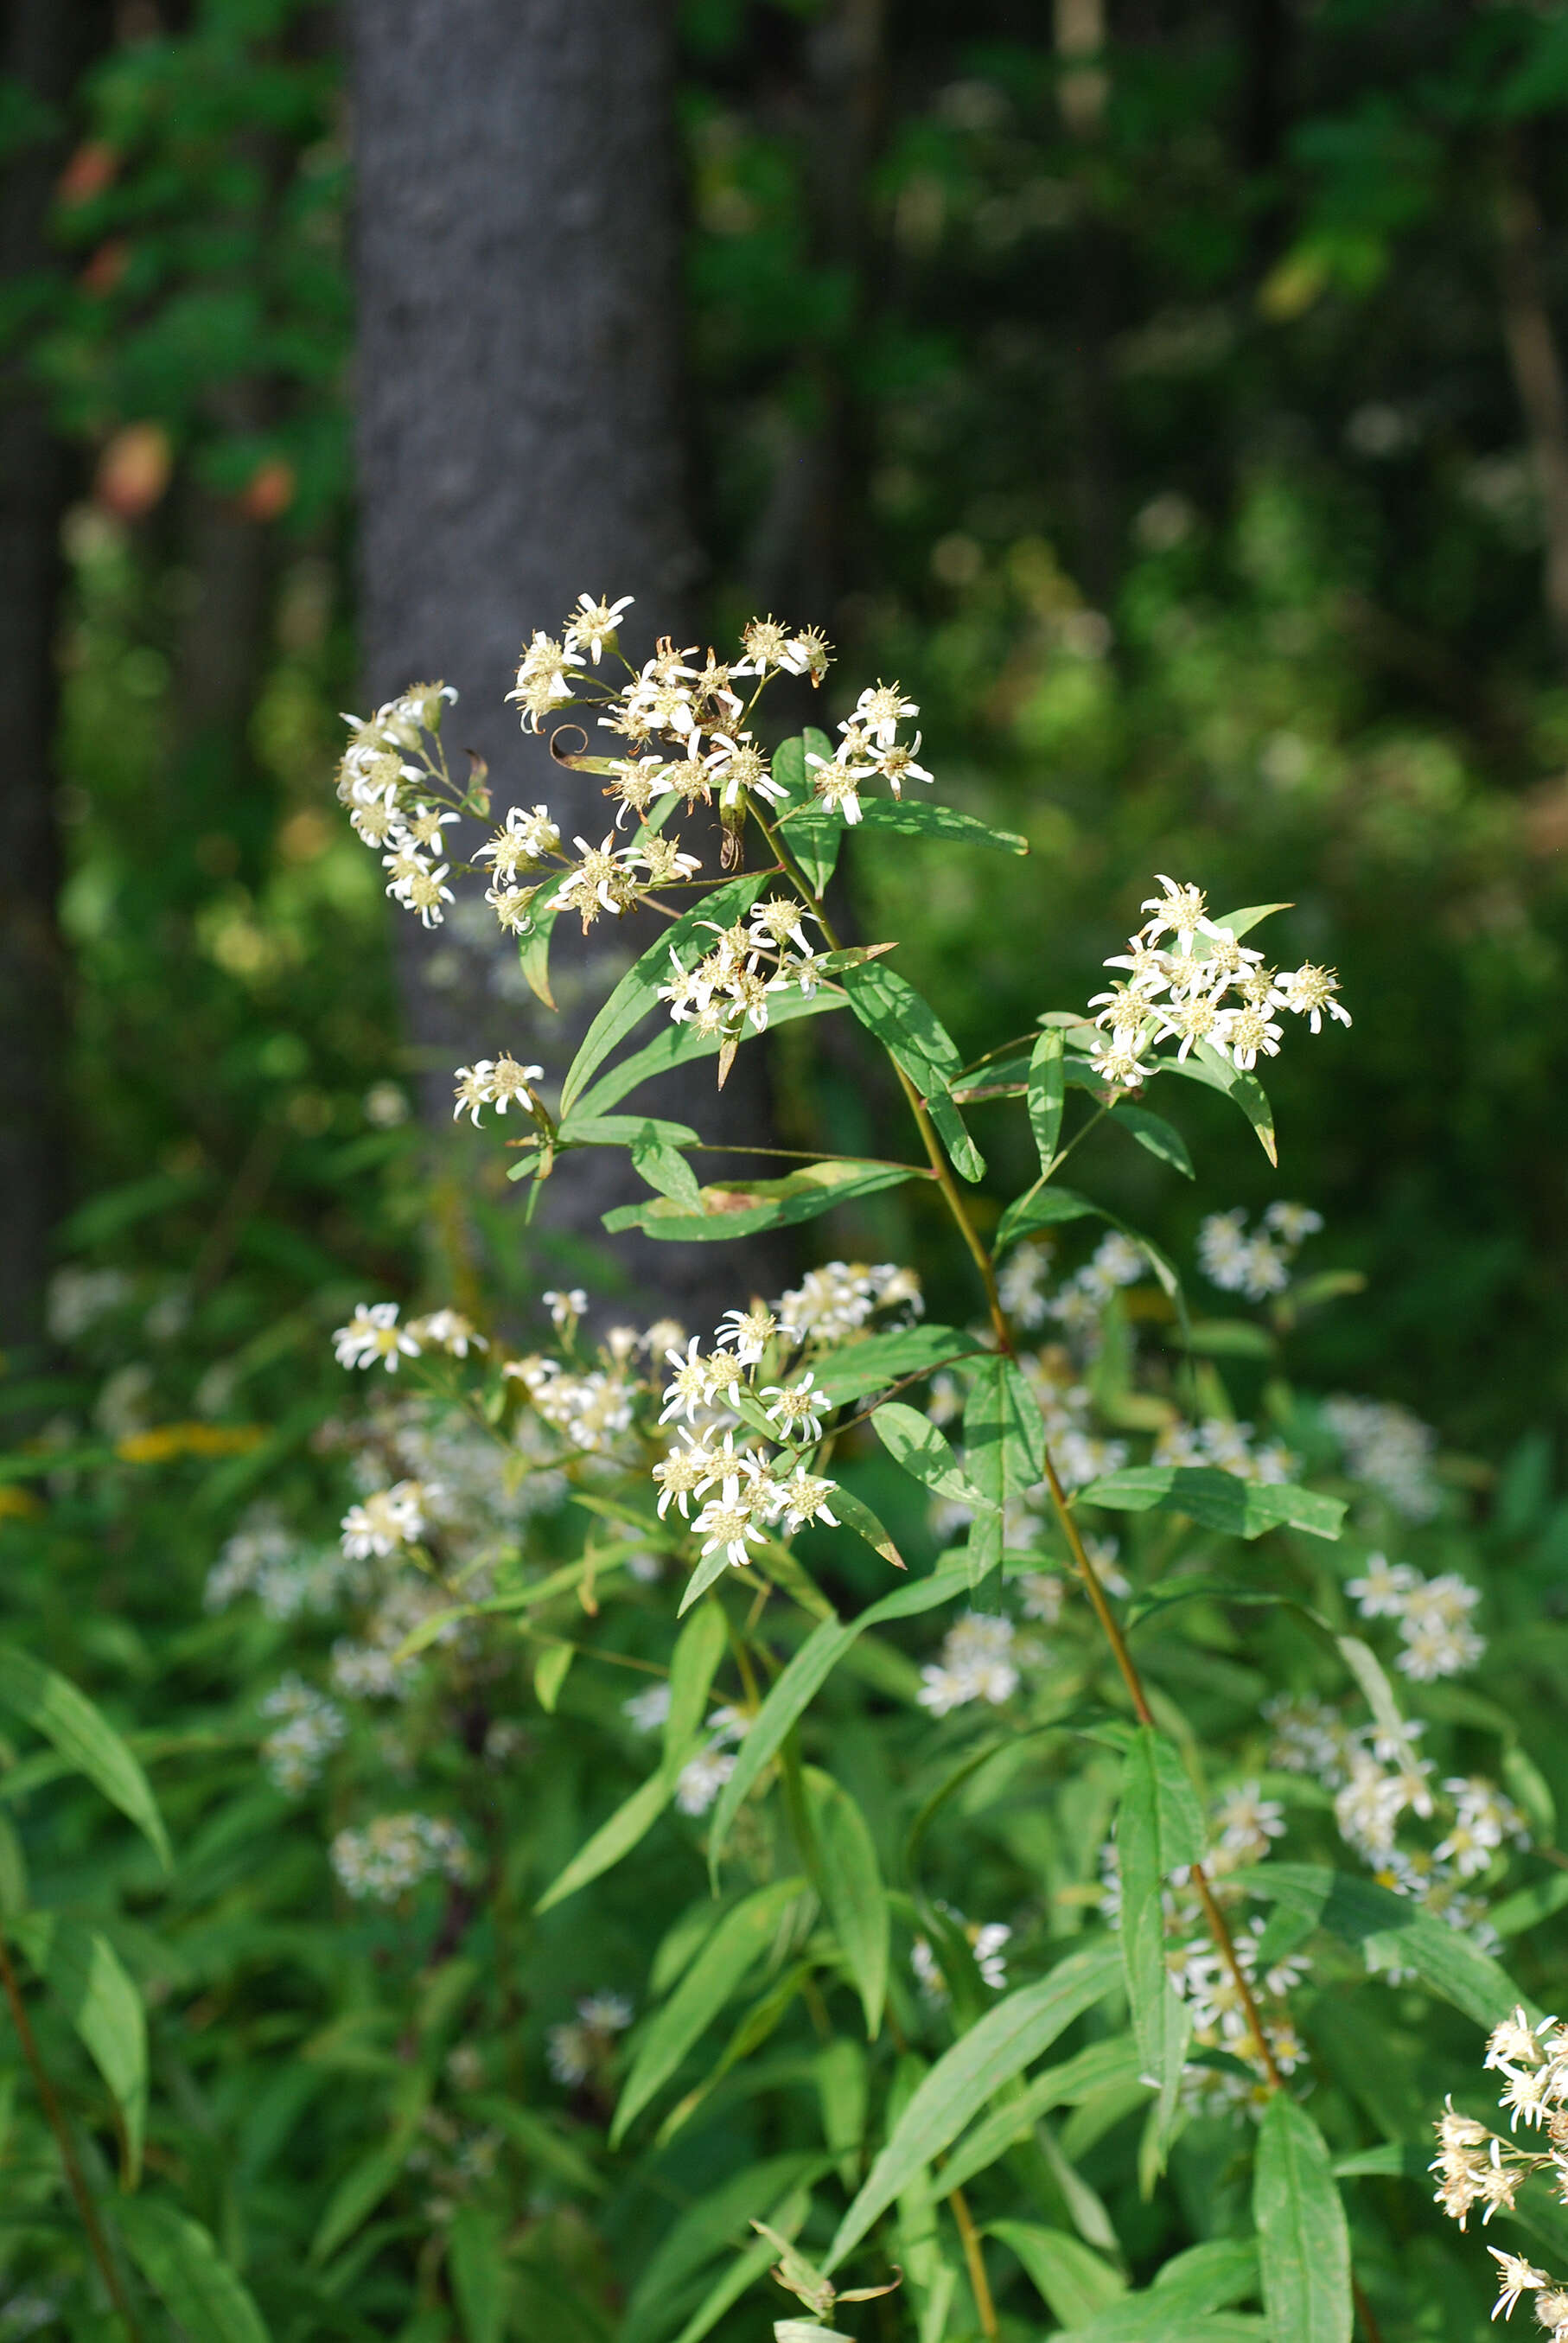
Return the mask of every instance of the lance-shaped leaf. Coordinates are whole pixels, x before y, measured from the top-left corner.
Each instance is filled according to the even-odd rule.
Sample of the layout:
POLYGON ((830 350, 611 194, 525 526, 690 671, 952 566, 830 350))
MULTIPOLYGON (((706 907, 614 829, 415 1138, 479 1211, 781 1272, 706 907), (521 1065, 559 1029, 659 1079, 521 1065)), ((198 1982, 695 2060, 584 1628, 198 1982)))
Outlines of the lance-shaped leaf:
POLYGON ((987 2235, 1000 2240, 1015 2255, 1055 2319, 1067 2328, 1083 2323, 1118 2299, 1125 2292, 1125 2280, 1109 2262, 1069 2231, 1005 2218, 988 2225, 987 2235))
POLYGON ((1098 1479, 1078 1491, 1078 1501, 1129 1513, 1158 1509, 1181 1513, 1208 1528, 1250 1540, 1285 1525, 1330 1541, 1339 1538, 1346 1508, 1343 1501, 1289 1484, 1253 1484, 1213 1467, 1131 1466, 1098 1479))
POLYGON ((1176 2256, 1162 2267, 1151 2288, 1124 2295, 1111 2307, 1071 2331, 1070 2343, 1227 2343, 1254 2337, 1261 2343, 1266 2332, 1262 2320, 1215 2316, 1257 2291, 1258 2282, 1257 2249, 1253 2239, 1211 2239, 1176 2256))
POLYGON ((771 2157, 715 2179, 686 2210, 676 2216, 662 2236, 627 2300, 621 2329, 622 2343, 650 2343, 675 2324, 676 2307, 686 2296, 691 2281, 709 2262, 746 2241, 752 2220, 765 2215, 773 2227, 779 2226, 770 2210, 785 2191, 819 2173, 829 2160, 798 2152, 771 2157))
POLYGON ((816 1850, 819 1883, 829 1921, 863 2006, 868 2036, 874 2040, 879 2031, 887 1988, 890 1929, 889 1904, 871 1834, 855 1800, 835 1779, 815 1768, 806 1768, 803 1775, 816 1850))
POLYGON ((569 1642, 546 1645, 535 1664, 533 1680, 534 1691, 542 1710, 548 1715, 555 1714, 559 1696, 575 1656, 575 1648, 569 1642))
POLYGON ((520 933, 518 950, 520 970, 532 992, 548 1007, 553 1010, 557 1007, 548 981, 548 958, 554 927, 560 912, 560 906, 552 900, 534 913, 527 929, 520 933))
POLYGON ((844 972, 843 984, 856 1016, 876 1036, 919 1091, 956 1169, 971 1182, 983 1177, 985 1166, 951 1098, 951 1084, 962 1071, 958 1048, 930 1006, 909 981, 879 961, 844 972))
POLYGON ((1035 1398, 1016 1363, 991 1353, 977 1368, 964 1413, 965 1476, 980 1501, 970 1527, 968 1550, 971 1588, 1000 1563, 1003 1547, 1005 1503, 1040 1481, 1043 1468, 1043 1424, 1035 1398))
POLYGON ((85 1775, 105 1797, 137 1826, 153 1845, 166 1869, 173 1867, 167 1835, 149 1784, 137 1760, 94 1704, 66 1679, 14 1646, 0 1644, 0 1704, 22 1717, 51 1742, 66 1763, 85 1775))
POLYGON ((449 2236, 449 2265, 464 2343, 501 2343, 508 2311, 508 2279, 503 2228, 497 2214, 471 2203, 461 2207, 453 2217, 449 2236))
POLYGON ((178 2328, 193 2343, 268 2343, 267 2331, 253 2298, 203 2226, 166 2202, 144 2197, 126 2198, 116 2208, 116 2222, 133 2258, 178 2328))
POLYGON ((1140 1726, 1125 1757, 1116 1837, 1122 1896, 1121 1938, 1125 1978, 1136 2039, 1146 2075, 1160 2086, 1160 2129, 1167 2130, 1175 2109, 1191 2029, 1191 2014, 1176 1990, 1166 1962, 1163 1894, 1170 1873, 1201 1860, 1206 1837, 1202 1807, 1172 1745, 1152 1726, 1140 1726))
POLYGON ((673 1754, 610 1815, 569 1860, 534 1906, 536 1914, 543 1914, 612 1867, 639 1843, 672 1799, 680 1771, 699 1745, 695 1740, 684 1749, 673 1754))
POLYGON ((910 1476, 941 1498, 976 1510, 986 1501, 966 1479, 948 1442, 928 1417, 909 1405, 896 1401, 885 1403, 872 1413, 870 1423, 890 1455, 910 1476))
POLYGON ((783 808, 779 822, 790 853, 800 865, 816 897, 819 901, 835 870, 847 828, 841 811, 819 799, 815 788, 816 768, 806 765, 807 755, 830 762, 833 749, 828 736, 816 728, 808 728, 804 733, 782 743, 772 759, 772 777, 790 790, 790 801, 783 808))
POLYGON ((836 1514, 839 1523, 855 1533, 885 1560, 897 1568, 903 1569, 906 1565, 889 1533, 875 1513, 850 1489, 840 1483, 836 1486, 829 1502, 828 1509, 836 1514))
MULTIPOLYGON (((578 1096, 573 1111, 598 1114, 613 1106, 644 1083, 682 1064, 719 1054, 725 1045, 722 1037, 703 1035, 691 1021, 666 1024, 650 1041, 604 1073, 578 1096)), ((795 989, 770 997, 769 1031, 795 1021, 843 1009, 848 1004, 842 992, 826 988, 806 996, 795 989)))
POLYGON ((800 1878, 788 1878, 755 1891, 725 1915, 667 2002, 644 2024, 609 2133, 612 2147, 618 2146, 632 2121, 673 2076, 683 2058, 758 1960, 774 1942, 781 1918, 806 1885, 800 1878))
POLYGON ((604 1213, 604 1226, 614 1233, 635 1226, 651 1238, 674 1242, 725 1241, 811 1220, 841 1204, 918 1177, 930 1177, 919 1167, 829 1160, 803 1167, 783 1178, 705 1186, 697 1192, 697 1207, 668 1195, 604 1213))
POLYGON ((1358 1946, 1372 1945, 1387 1966, 1412 1968, 1429 1988, 1488 2030, 1499 2024, 1518 2005, 1531 2011, 1532 2004, 1502 1966, 1443 1920, 1371 1880, 1311 1864, 1272 1863, 1231 1874, 1234 1884, 1262 1899, 1290 1906, 1302 1918, 1358 1946))
POLYGON ((663 1745, 666 1761, 671 1764, 699 1734, 715 1674, 727 1648, 728 1634, 724 1613, 717 1603, 695 1613, 682 1628, 671 1654, 669 1682, 669 1706, 663 1731, 663 1745))
POLYGON ((1044 1978, 1007 1995, 949 2050, 920 2082, 839 2226, 823 2267, 829 2271, 844 2259, 889 2205, 955 2139, 989 2099, 1039 2056, 1074 2020, 1115 1986, 1121 1964, 1115 1946, 1096 1944, 1070 1954, 1044 1978))
POLYGON ((1260 2124, 1254 2177, 1253 2205, 1263 2297, 1273 2343, 1351 2343, 1353 2321, 1349 2237, 1343 2208, 1326 2144, 1312 2117, 1282 2090, 1271 2097, 1260 2124))
POLYGON ((720 885, 661 933, 623 977, 594 1019, 575 1056, 562 1087, 561 1104, 563 1115, 577 1101, 595 1071, 634 1030, 656 1002, 658 991, 669 980, 671 950, 680 957, 689 946, 707 946, 709 921, 722 928, 740 918, 769 883, 768 875, 752 873, 720 885))
POLYGON ((141 1998, 109 1942, 97 1929, 46 1913, 34 1912, 17 1916, 8 1925, 12 1936, 70 2021, 113 2095, 121 2126, 123 2177, 126 2187, 134 2188, 139 2182, 147 2101, 147 2058, 146 2020, 141 1998))
POLYGON ((1110 1119, 1114 1125, 1126 1130, 1145 1151, 1191 1180, 1196 1176, 1191 1155, 1180 1132, 1162 1117, 1144 1108, 1119 1105, 1110 1119))
POLYGON ((1236 1103, 1256 1132, 1271 1165, 1278 1165, 1277 1145, 1271 1110, 1262 1085, 1253 1074, 1237 1069, 1221 1051, 1201 1041, 1185 1061, 1171 1057, 1151 1061, 1151 1074, 1171 1074, 1193 1081, 1230 1097, 1236 1103))
POLYGON ((1028 1067, 1026 1093, 1030 1121, 1043 1178, 1049 1176, 1059 1141, 1064 1103, 1063 1041, 1060 1029, 1044 1028, 1032 1050, 1028 1067))
POLYGON ((865 831, 928 836, 1016 856, 1025 856, 1030 851, 1028 840, 1020 834, 993 828, 944 803, 920 799, 862 799, 859 828, 865 831))
POLYGON ((1185 1305, 1179 1275, 1166 1253, 1151 1239, 1111 1212, 1070 1191, 1039 1183, 1008 1207, 997 1229, 995 1250, 1000 1254, 1007 1246, 1039 1227, 1088 1216, 1099 1218, 1141 1249, 1159 1283, 1176 1305, 1179 1315, 1185 1323, 1185 1305))
POLYGON ((938 1325, 920 1325, 873 1334, 833 1351, 814 1363, 815 1388, 834 1404, 843 1403, 970 1356, 981 1355, 981 1348, 972 1335, 959 1329, 938 1325))

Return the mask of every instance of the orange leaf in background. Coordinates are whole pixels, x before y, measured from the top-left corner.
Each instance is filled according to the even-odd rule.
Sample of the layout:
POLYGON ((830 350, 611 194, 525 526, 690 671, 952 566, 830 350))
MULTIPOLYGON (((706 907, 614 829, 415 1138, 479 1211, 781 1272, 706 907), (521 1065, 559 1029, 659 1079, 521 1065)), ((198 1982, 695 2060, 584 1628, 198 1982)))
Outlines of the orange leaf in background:
POLYGON ((116 149, 102 140, 90 140, 78 146, 67 163, 57 183, 56 195, 62 206, 74 206, 85 203, 108 187, 118 175, 119 158, 116 149))
POLYGON ((272 520, 283 513, 293 501, 297 483, 294 468, 285 458, 273 458, 260 465, 237 500, 238 510, 247 518, 263 522, 272 520))
POLYGON ((126 425, 111 437, 99 458, 95 493, 99 503, 121 518, 133 520, 149 511, 166 492, 172 471, 173 450, 168 433, 160 423, 144 421, 126 425))

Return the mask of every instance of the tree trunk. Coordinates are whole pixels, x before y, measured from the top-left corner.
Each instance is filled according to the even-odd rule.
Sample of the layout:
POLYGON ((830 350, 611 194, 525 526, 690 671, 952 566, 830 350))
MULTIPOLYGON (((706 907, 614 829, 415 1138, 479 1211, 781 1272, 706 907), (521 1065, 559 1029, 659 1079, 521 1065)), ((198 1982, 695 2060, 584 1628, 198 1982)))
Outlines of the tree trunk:
MULTIPOLYGON (((51 1236, 66 1196, 65 1103, 62 1079, 67 1026, 65 964, 55 918, 59 877, 53 752, 57 696, 54 646, 61 580, 60 525, 73 478, 70 454, 51 432, 45 398, 29 376, 25 329, 12 339, 0 377, 0 705, 5 714, 5 749, 0 762, 0 827, 6 843, 0 863, 0 1344, 28 1346, 40 1340, 51 1236)), ((65 156, 65 112, 84 64, 104 35, 99 8, 54 0, 12 0, 6 11, 0 69, 26 90, 40 107, 40 135, 12 156, 0 180, 0 276, 14 288, 39 279, 52 262, 46 230, 53 190, 65 156)))
MULTIPOLYGON (((678 226, 673 133, 674 9, 670 0, 354 0, 354 110, 357 168, 358 404, 363 649, 367 697, 379 702, 414 680, 439 676, 460 689, 447 739, 487 759, 496 807, 548 800, 566 836, 601 837, 610 821, 596 779, 565 773, 504 706, 522 641, 538 626, 556 633, 579 590, 637 597, 626 630, 633 658, 667 629, 692 641, 689 611, 700 564, 689 524, 679 387, 678 226)), ((575 1038, 648 930, 598 927, 583 947, 562 920, 553 948, 559 1019, 519 996, 515 957, 487 914, 425 933, 405 918, 399 939, 407 1013, 429 1120, 450 1124, 452 1067, 508 1046, 558 1081, 575 1038)), ((717 1105, 710 1062, 660 1086, 660 1110, 695 1121, 715 1141, 766 1139, 759 1052, 745 1048, 717 1105)), ((643 1246, 634 1272, 661 1303, 694 1319, 767 1270, 724 1249, 643 1246)), ((541 1225, 591 1239, 608 1205, 648 1194, 617 1153, 570 1156, 544 1192, 541 1225)))

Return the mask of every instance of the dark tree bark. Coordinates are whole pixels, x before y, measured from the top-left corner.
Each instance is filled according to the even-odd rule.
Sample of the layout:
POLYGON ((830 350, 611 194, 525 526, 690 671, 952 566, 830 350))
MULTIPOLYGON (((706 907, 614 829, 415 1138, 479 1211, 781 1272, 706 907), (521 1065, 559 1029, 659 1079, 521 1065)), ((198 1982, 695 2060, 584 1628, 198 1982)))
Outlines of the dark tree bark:
MULTIPOLYGON (((55 639, 61 579, 60 524, 72 483, 71 453, 52 435, 44 397, 28 372, 25 330, 12 342, 0 372, 0 705, 5 716, 5 750, 0 760, 0 824, 6 844, 0 864, 0 1343, 27 1345, 39 1340, 51 1235, 66 1199, 65 1106, 62 1081, 67 1024, 65 963, 55 914, 59 879, 53 752, 56 704, 55 639)), ((65 111, 80 72, 106 35, 105 12, 80 0, 11 0, 5 15, 0 65, 55 121, 11 159, 0 178, 0 276, 15 288, 46 271, 51 260, 47 227, 53 189, 65 156, 65 111)))
MULTIPOLYGON (((415 679, 441 677, 461 691, 447 737, 487 759, 498 817, 508 803, 549 801, 565 835, 600 837, 610 824, 598 780, 565 774, 504 707, 522 641, 538 626, 555 633, 579 590, 637 596, 625 639, 634 658, 668 627, 693 641, 689 612, 700 564, 689 523, 679 386, 678 236, 672 110, 674 9, 670 0, 357 0, 352 12, 357 172, 358 384, 363 647, 368 697, 379 702, 415 679)), ((450 1122, 452 1066, 508 1045, 558 1078, 572 1043, 615 976, 653 931, 599 927, 581 950, 562 921, 554 946, 561 1019, 517 998, 515 954, 459 919, 427 937, 409 920, 400 933, 407 1011, 430 1121, 450 1122)), ((645 1247, 636 1273, 668 1306, 693 1316, 765 1271, 723 1248, 645 1247)), ((710 1064, 661 1086, 661 1110, 695 1121, 714 1141, 761 1137, 759 1053, 743 1048, 729 1086, 716 1105, 710 1064)), ((606 1205, 646 1193, 617 1154, 576 1153, 547 1189, 540 1222, 591 1238, 606 1205)))

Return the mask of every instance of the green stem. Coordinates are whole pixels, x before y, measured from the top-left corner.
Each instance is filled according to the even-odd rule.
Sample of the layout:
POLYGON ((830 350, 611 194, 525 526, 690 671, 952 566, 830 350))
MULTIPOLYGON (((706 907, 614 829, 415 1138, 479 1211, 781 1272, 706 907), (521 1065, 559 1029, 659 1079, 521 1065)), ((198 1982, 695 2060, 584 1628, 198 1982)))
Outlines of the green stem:
POLYGON ((139 2330, 78 2160, 67 2122, 35 2036, 4 1933, 0 1931, 0 1983, 46 2119, 55 2139, 65 2174, 90 2248, 109 2297, 123 2323, 130 2343, 140 2343, 139 2330))

